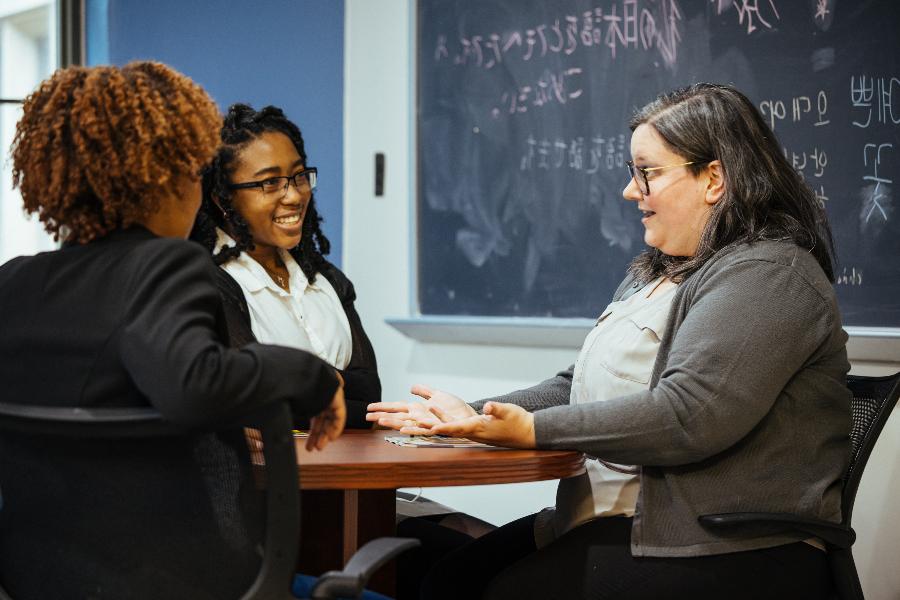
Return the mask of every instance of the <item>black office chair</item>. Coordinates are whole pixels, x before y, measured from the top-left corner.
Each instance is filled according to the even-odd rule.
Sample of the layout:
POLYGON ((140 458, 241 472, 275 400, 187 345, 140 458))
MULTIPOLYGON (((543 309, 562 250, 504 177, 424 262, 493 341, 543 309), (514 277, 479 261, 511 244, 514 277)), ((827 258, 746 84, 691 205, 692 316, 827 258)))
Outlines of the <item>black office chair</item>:
MULTIPOLYGON (((52 456, 53 449, 75 452, 81 440, 114 444, 107 447, 123 449, 129 444, 141 444, 155 438, 173 440, 189 435, 192 431, 168 423, 153 408, 92 409, 39 407, 27 405, 0 403, 0 516, 14 520, 17 503, 37 501, 37 498, 16 498, 16 493, 36 495, 22 480, 30 478, 29 472, 44 461, 48 464, 66 458, 52 456), (15 463, 19 449, 25 454, 34 453, 36 457, 15 463)), ((287 404, 273 404, 229 427, 233 430, 237 426, 255 427, 262 433, 265 462, 265 540, 264 555, 256 578, 251 587, 241 596, 241 600, 268 600, 293 598, 289 591, 295 573, 300 524, 300 503, 296 456, 291 428, 291 414, 287 404)), ((343 571, 332 571, 321 576, 312 591, 312 599, 358 598, 371 575, 382 565, 404 551, 420 544, 417 540, 397 538, 380 538, 365 545, 352 557, 343 571)), ((51 473, 48 484, 66 490, 72 487, 71 481, 58 484, 61 477, 51 473)), ((0 600, 11 600, 9 595, 0 586, 0 600)), ((153 481, 147 480, 146 489, 152 489, 153 481)), ((145 465, 134 465, 134 469, 144 469, 145 465)), ((172 469, 175 464, 171 463, 162 468, 172 469)), ((237 565, 221 565, 223 570, 237 565)), ((64 592, 65 582, 58 582, 64 592)))
POLYGON ((699 520, 702 525, 717 528, 745 524, 771 525, 801 531, 825 542, 838 600, 865 600, 851 550, 857 535, 851 525, 852 510, 863 471, 878 438, 900 397, 900 372, 892 376, 878 377, 848 376, 848 385, 853 394, 852 406, 851 454, 849 466, 843 478, 842 501, 842 519, 840 524, 820 520, 799 518, 791 514, 777 513, 730 513, 700 516, 699 520))

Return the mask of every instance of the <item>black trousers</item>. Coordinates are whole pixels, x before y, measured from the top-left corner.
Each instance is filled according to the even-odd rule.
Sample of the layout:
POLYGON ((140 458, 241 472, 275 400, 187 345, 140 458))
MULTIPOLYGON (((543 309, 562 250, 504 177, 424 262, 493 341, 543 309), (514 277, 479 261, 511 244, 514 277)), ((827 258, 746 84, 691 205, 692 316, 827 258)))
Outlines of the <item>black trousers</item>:
POLYGON ((397 600, 417 600, 424 576, 442 557, 472 541, 473 537, 441 525, 440 521, 447 515, 441 515, 408 518, 397 524, 397 536, 419 539, 421 546, 405 552, 397 558, 397 585, 396 596, 397 600))
POLYGON ((828 597, 832 587, 825 552, 801 542, 766 549, 695 558, 634 558, 630 552, 631 519, 619 517, 595 519, 576 528, 541 550, 535 548, 533 529, 535 514, 508 524, 450 553, 431 568, 422 585, 421 600, 531 600, 610 600, 721 599, 736 600, 751 599, 820 600, 828 597))

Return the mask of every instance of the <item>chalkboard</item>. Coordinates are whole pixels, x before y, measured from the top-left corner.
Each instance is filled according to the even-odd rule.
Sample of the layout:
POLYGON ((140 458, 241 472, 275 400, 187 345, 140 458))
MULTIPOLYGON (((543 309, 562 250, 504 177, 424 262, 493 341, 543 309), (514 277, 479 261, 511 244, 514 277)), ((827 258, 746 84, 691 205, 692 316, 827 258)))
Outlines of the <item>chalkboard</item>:
POLYGON ((836 287, 846 325, 900 327, 900 223, 894 181, 900 174, 900 5, 891 0, 422 0, 418 3, 417 64, 418 140, 417 267, 419 306, 421 314, 535 317, 595 317, 609 300, 629 261, 645 247, 636 206, 622 199, 630 141, 627 122, 633 111, 664 91, 699 81, 733 83, 755 102, 774 129, 786 155, 815 191, 833 226, 838 260, 836 287))

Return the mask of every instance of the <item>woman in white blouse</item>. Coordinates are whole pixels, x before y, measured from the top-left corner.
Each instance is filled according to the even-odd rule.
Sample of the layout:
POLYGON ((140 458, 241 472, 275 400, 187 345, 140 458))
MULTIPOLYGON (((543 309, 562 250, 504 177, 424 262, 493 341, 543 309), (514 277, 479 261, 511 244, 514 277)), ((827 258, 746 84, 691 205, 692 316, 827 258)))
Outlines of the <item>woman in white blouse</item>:
POLYGON ((340 270, 324 258, 331 246, 322 232, 314 198, 317 170, 308 165, 301 131, 280 109, 269 105, 257 111, 244 103, 230 106, 221 131, 222 144, 203 177, 203 201, 191 238, 208 248, 219 267, 217 283, 223 298, 230 344, 238 347, 253 341, 303 349, 332 364, 344 380, 348 427, 366 428, 365 405, 380 399, 381 389, 374 352, 354 307, 355 293, 352 283, 340 270))

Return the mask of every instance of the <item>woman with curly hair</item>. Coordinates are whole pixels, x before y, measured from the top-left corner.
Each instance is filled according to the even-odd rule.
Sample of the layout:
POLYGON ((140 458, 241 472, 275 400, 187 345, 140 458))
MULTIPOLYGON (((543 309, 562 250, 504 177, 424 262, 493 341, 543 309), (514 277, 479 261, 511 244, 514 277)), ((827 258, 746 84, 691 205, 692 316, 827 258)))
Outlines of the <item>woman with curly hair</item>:
MULTIPOLYGON (((226 422, 275 401, 287 401, 298 418, 315 415, 308 447, 322 448, 342 431, 345 415, 342 387, 333 367, 312 354, 289 348, 250 343, 239 350, 229 348, 214 266, 202 248, 186 241, 201 201, 200 169, 214 157, 221 118, 210 96, 188 78, 159 63, 137 62, 125 66, 73 67, 59 70, 26 99, 12 147, 14 185, 20 188, 25 205, 63 245, 59 250, 13 259, 0 267, 0 377, 4 401, 70 407, 155 407, 167 419, 202 431, 205 426, 226 422)), ((91 440, 60 440, 67 450, 89 455, 102 471, 77 462, 43 470, 40 452, 24 457, 4 451, 10 439, 1 439, 3 506, 0 516, 0 580, 12 597, 71 598, 233 598, 247 589, 258 571, 262 527, 260 495, 240 482, 251 481, 249 452, 240 427, 213 433, 200 433, 139 445, 90 445, 91 440)))
POLYGON ((354 307, 355 291, 348 277, 324 258, 331 246, 322 231, 314 194, 318 170, 309 164, 302 133, 277 107, 267 106, 258 111, 245 104, 231 105, 221 130, 221 146, 203 176, 203 200, 191 238, 203 245, 220 267, 216 280, 223 298, 232 346, 240 346, 256 340, 308 350, 335 367, 343 378, 348 413, 347 427, 370 427, 365 418, 367 403, 380 400, 381 389, 374 351, 354 307))

